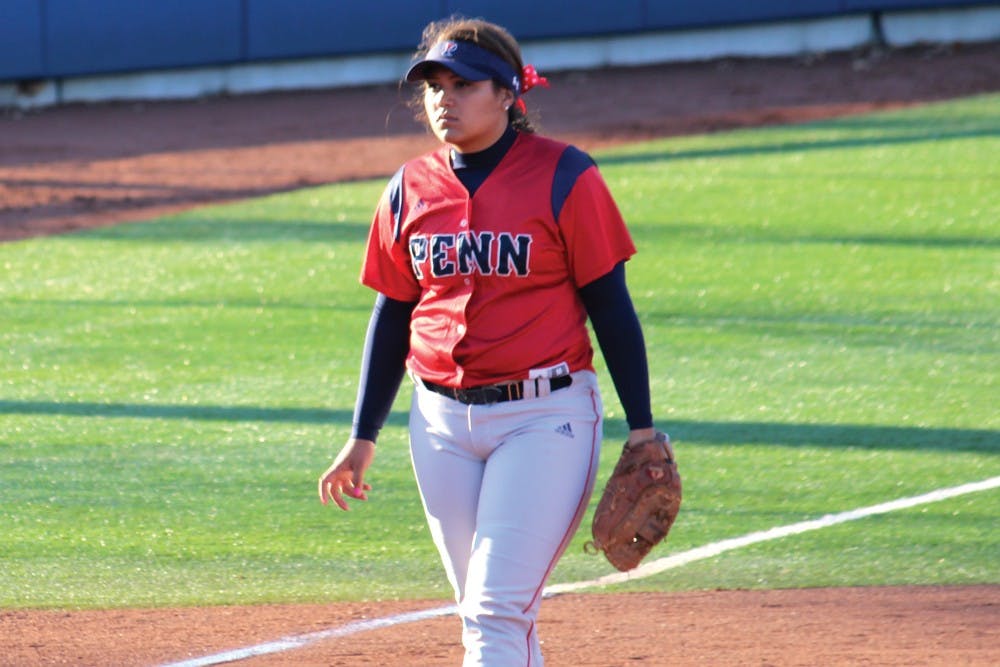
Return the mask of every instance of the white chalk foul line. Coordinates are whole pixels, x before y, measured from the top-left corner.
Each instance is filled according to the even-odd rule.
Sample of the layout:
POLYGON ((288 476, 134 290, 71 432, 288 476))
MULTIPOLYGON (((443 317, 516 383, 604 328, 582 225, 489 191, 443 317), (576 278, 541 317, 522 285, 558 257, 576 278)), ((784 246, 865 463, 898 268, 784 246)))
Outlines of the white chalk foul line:
POLYGON ((169 664, 162 667, 208 667, 258 656, 281 652, 298 648, 326 639, 336 638, 396 625, 425 620, 457 613, 457 607, 453 605, 443 607, 400 614, 382 618, 353 622, 336 628, 283 638, 278 640, 240 649, 236 649, 216 654, 169 664))
POLYGON ((923 495, 900 499, 864 508, 829 515, 819 518, 748 534, 744 536, 724 540, 643 564, 631 571, 614 573, 586 582, 558 584, 546 588, 546 594, 559 594, 592 587, 617 583, 648 577, 689 563, 713 557, 725 552, 757 543, 799 534, 851 521, 940 501, 967 494, 1000 487, 1000 476, 981 481, 934 491, 923 495))
MULTIPOLYGON (((545 589, 544 595, 548 597, 579 590, 640 579, 697 561, 714 557, 722 553, 758 543, 799 534, 876 515, 888 513, 1000 487, 1000 476, 976 482, 938 490, 918 496, 910 497, 775 528, 717 542, 643 564, 631 571, 614 573, 587 581, 552 585, 545 589)), ((206 667, 299 648, 319 641, 458 613, 455 604, 442 607, 352 623, 322 631, 288 637, 274 641, 194 659, 167 664, 161 667, 206 667)))

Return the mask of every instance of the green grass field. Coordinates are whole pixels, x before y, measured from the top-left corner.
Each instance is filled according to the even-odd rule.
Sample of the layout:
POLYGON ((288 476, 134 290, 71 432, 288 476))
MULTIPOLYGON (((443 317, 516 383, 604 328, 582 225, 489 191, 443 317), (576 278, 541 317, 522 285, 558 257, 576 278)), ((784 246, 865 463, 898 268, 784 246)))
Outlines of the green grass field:
MULTIPOLYGON (((409 387, 400 392, 371 472, 372 500, 346 515, 319 505, 314 482, 349 433, 361 344, 373 295, 356 281, 371 211, 384 183, 380 181, 316 188, 134 224, 0 246, 0 608, 199 605, 451 596, 422 517, 404 440, 409 387)), ((641 250, 629 266, 629 281, 648 341, 657 424, 673 435, 685 483, 685 506, 669 538, 652 558, 757 531, 1000 475, 1000 419, 996 382, 1000 364, 1000 96, 986 96, 902 111, 811 124, 663 140, 596 155, 641 250)), ((662 590, 906 584, 1000 584, 1000 490, 991 490, 748 547, 612 589, 662 590)), ((603 559, 582 553, 586 530, 577 534, 551 583, 593 578, 613 571, 603 559)), ((626 429, 609 378, 599 367, 608 412, 600 481, 607 477, 626 429)))

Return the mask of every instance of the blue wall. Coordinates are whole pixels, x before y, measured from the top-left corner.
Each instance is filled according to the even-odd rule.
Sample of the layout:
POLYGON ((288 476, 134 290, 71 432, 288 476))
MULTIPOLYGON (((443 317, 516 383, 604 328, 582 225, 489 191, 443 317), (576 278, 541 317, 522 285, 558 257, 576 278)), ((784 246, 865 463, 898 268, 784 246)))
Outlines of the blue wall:
POLYGON ((363 2, 329 0, 0 0, 0 80, 47 78, 190 66, 207 66, 267 60, 413 50, 426 22, 454 13, 486 17, 506 26, 520 39, 552 38, 727 25, 742 23, 842 15, 873 11, 989 4, 964 0, 761 0, 620 0, 616 2, 565 0, 370 0, 363 2))
POLYGON ((242 0, 170 0, 166 2, 153 0, 45 0, 46 11, 42 37, 45 45, 47 72, 58 75, 74 75, 123 69, 145 69, 196 65, 207 62, 233 62, 242 58, 242 0))
POLYGON ((0 3, 0 79, 12 76, 37 76, 45 71, 44 43, 41 37, 41 29, 43 25, 41 7, 37 0, 8 0, 0 3))
POLYGON ((248 60, 259 60, 388 51, 410 50, 414 48, 428 17, 437 17, 442 3, 438 0, 411 0, 348 2, 341 0, 245 0, 246 56, 248 60))
POLYGON ((676 28, 693 26, 702 27, 724 23, 738 23, 831 16, 844 13, 842 0, 799 0, 795 2, 749 2, 745 0, 702 0, 698 2, 673 1, 652 3, 649 10, 651 22, 655 22, 657 27, 676 28))

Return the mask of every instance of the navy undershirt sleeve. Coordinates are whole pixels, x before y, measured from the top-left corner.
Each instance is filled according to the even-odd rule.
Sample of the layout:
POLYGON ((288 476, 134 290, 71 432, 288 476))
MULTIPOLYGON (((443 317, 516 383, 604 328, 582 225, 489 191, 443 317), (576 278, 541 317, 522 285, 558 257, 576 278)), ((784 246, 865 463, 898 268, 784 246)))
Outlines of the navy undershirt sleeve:
POLYGON ((579 292, 621 403, 630 429, 649 428, 653 426, 649 386, 648 362, 642 330, 626 284, 624 262, 619 262, 612 271, 580 288, 579 292))
POLYGON ((411 315, 416 303, 398 301, 379 294, 375 301, 366 336, 352 427, 352 437, 375 441, 379 431, 386 421, 405 372, 405 362, 409 349, 409 328, 411 315))

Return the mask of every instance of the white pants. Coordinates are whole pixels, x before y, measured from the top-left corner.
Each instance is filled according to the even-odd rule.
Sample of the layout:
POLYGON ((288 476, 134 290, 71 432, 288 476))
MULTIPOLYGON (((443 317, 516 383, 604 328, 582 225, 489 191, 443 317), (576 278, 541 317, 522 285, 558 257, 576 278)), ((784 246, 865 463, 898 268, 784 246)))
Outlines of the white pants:
POLYGON ((454 590, 463 625, 464 667, 541 667, 543 663, 535 624, 545 582, 579 525, 592 492, 599 459, 603 408, 595 374, 588 371, 573 373, 573 385, 542 397, 480 406, 463 404, 428 390, 416 382, 410 419, 411 456, 429 527, 454 590))
POLYGON ((600 449, 603 408, 595 374, 587 371, 573 374, 573 385, 544 397, 487 405, 466 405, 427 390, 417 382, 410 414, 410 452, 430 530, 455 593, 462 621, 462 642, 466 648, 464 666, 509 667, 542 667, 542 657, 535 622, 545 582, 581 522, 594 487, 600 449))

